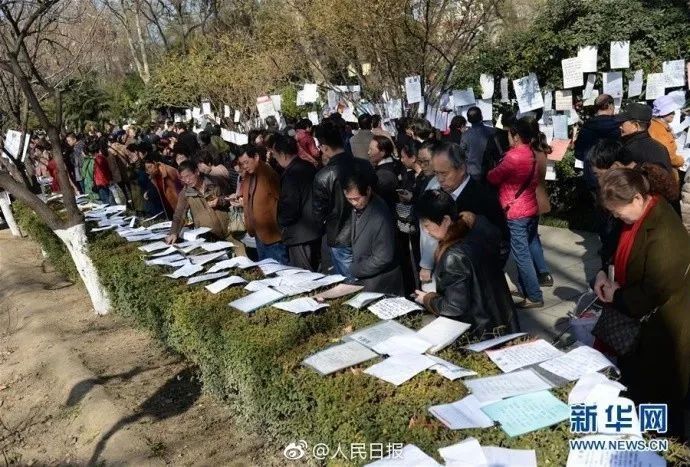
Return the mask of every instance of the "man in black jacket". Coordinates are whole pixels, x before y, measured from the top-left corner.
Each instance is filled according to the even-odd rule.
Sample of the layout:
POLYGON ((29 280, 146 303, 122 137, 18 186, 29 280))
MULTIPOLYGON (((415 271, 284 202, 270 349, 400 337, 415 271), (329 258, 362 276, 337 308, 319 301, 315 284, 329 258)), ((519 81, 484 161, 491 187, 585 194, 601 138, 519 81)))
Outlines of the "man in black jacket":
POLYGON ((355 167, 371 176, 373 181, 377 178, 369 161, 356 158, 345 152, 343 139, 339 127, 329 120, 325 120, 318 128, 315 135, 321 146, 322 159, 328 163, 317 173, 314 180, 312 204, 314 217, 321 225, 325 224, 327 244, 330 249, 332 263, 337 273, 349 278, 352 277, 349 270, 352 259, 350 218, 352 210, 344 195, 343 188, 344 181, 355 167))
POLYGON ((276 134, 273 145, 273 153, 277 163, 284 169, 281 175, 280 192, 277 209, 277 215, 282 237, 282 242, 287 246, 290 264, 296 267, 317 271, 320 260, 320 250, 321 228, 312 215, 312 188, 316 169, 313 165, 298 157, 298 149, 296 140, 288 136, 276 134))
POLYGON ((181 122, 177 122, 174 126, 174 131, 176 134, 176 138, 179 143, 184 146, 186 150, 188 155, 193 158, 200 149, 200 145, 196 134, 188 131, 185 123, 181 122))
POLYGON ((649 125, 652 117, 652 109, 648 106, 644 104, 633 103, 628 105, 624 111, 619 114, 616 118, 620 125, 623 144, 623 148, 620 161, 627 166, 632 162, 639 164, 646 162, 654 163, 663 167, 669 171, 673 170, 668 152, 663 145, 651 138, 648 132, 649 125))
POLYGON ((606 139, 619 140, 621 135, 618 122, 614 116, 615 111, 614 104, 614 100, 609 94, 602 94, 596 98, 594 103, 596 110, 596 114, 585 122, 578 134, 574 147, 575 158, 583 162, 584 171, 583 176, 586 184, 590 191, 596 191, 598 187, 597 179, 592 169, 591 164, 588 159, 588 155, 591 149, 602 139, 606 139))

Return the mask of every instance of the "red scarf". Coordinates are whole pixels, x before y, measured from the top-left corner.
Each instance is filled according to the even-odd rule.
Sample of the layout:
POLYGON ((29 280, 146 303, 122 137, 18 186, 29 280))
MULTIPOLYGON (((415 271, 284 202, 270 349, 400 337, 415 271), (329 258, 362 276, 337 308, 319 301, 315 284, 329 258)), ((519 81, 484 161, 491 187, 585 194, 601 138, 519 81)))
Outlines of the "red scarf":
POLYGON ((632 224, 624 224, 620 234, 618 245, 614 258, 615 276, 615 281, 620 285, 624 285, 626 281, 627 270, 627 266, 634 242, 639 231, 644 221, 658 201, 658 196, 652 196, 641 217, 632 224))

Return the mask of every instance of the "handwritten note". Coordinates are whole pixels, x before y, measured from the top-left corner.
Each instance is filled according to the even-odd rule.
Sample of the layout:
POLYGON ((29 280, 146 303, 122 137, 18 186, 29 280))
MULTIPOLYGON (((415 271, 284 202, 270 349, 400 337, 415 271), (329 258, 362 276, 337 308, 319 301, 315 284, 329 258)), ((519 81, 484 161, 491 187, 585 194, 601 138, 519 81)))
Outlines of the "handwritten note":
POLYGON ((482 99, 491 99, 494 94, 494 76, 489 74, 480 74, 480 83, 482 91, 482 99))
POLYGON ((475 105, 476 101, 473 89, 472 88, 468 88, 464 90, 453 90, 453 103, 455 107, 470 105, 475 105))
POLYGON ((506 373, 547 360, 563 355, 564 353, 542 339, 534 341, 506 347, 502 349, 490 351, 486 352, 488 356, 500 369, 506 373))
POLYGON ((630 68, 629 55, 629 51, 630 41, 616 41, 610 43, 610 68, 613 69, 630 68))
POLYGON ((495 421, 499 422, 503 430, 511 437, 517 436, 549 426, 553 425, 569 418, 570 414, 570 407, 545 390, 509 398, 483 407, 482 411, 495 421))
POLYGON ((192 285, 198 283, 204 282, 221 278, 226 276, 230 273, 226 272, 219 272, 215 273, 205 274, 188 279, 187 285, 192 285))
POLYGON ((564 115, 552 115, 552 122, 554 130, 554 138, 564 140, 568 139, 568 117, 564 115))
POLYGON ((623 73, 619 71, 614 72, 609 72, 603 73, 603 92, 610 95, 615 98, 623 97, 623 73))
POLYGON ((333 299, 338 298, 356 293, 362 290, 363 286, 359 285, 347 284, 339 284, 334 287, 328 290, 321 292, 314 297, 318 300, 333 299))
POLYGON ((468 437, 460 442, 450 446, 439 448, 439 453, 447 465, 472 466, 487 466, 488 464, 486 457, 478 440, 473 437, 468 437))
POLYGON ((482 411, 482 403, 473 395, 469 395, 455 402, 447 404, 442 404, 429 407, 429 412, 450 429, 454 430, 474 428, 487 428, 494 425, 493 420, 482 411))
POLYGON ((169 277, 175 279, 175 278, 188 277, 204 269, 202 266, 189 263, 187 263, 172 273, 165 276, 169 277))
POLYGON ((552 91, 544 91, 543 95, 544 107, 544 111, 548 111, 553 110, 553 95, 552 91))
POLYGON ((369 310, 381 319, 392 319, 409 313, 413 311, 422 310, 421 306, 403 297, 395 297, 381 300, 368 307, 369 310))
POLYGON ((526 113, 543 107, 543 99, 536 74, 530 73, 529 75, 515 80, 513 80, 513 87, 518 101, 519 111, 522 113, 526 113))
MULTIPOLYGON (((593 93, 596 80, 596 74, 588 74, 586 79, 585 88, 583 91, 583 99, 586 101, 591 98, 593 93)), ((583 104, 586 105, 593 105, 593 101, 592 104, 583 104)))
POLYGON ((580 47, 578 51, 578 58, 580 58, 581 64, 581 68, 582 72, 586 73, 591 72, 596 72, 597 70, 598 46, 586 46, 584 47, 580 47))
POLYGON ((595 389, 600 386, 609 386, 615 391, 612 395, 613 398, 618 397, 620 391, 625 390, 625 386, 615 381, 610 380, 604 375, 597 372, 593 372, 582 375, 571 390, 568 397, 568 404, 582 404, 587 403, 590 396, 595 389))
POLYGON ((231 276, 219 280, 210 284, 205 287, 210 293, 216 294, 220 292, 231 285, 242 284, 246 283, 246 280, 238 276, 231 276))
POLYGON ((189 259, 193 264, 202 266, 203 265, 216 260, 223 260, 228 259, 226 253, 222 251, 216 252, 203 255, 190 256, 189 259))
POLYGON ((431 343, 432 345, 428 352, 434 354, 452 343, 471 327, 470 324, 444 317, 437 317, 436 319, 419 330, 416 334, 426 341, 431 343))
POLYGON ((508 78, 502 78, 500 82, 501 98, 501 102, 509 102, 509 82, 508 78))
POLYGON ((366 347, 354 341, 333 346, 312 355, 304 360, 303 364, 312 368, 324 376, 332 373, 364 362, 377 357, 378 355, 366 347))
POLYGON ((419 373, 434 365, 434 362, 427 356, 419 354, 402 354, 389 357, 381 362, 373 365, 365 370, 365 373, 388 382, 397 386, 409 380, 419 373))
POLYGON ((350 334, 344 337, 344 340, 352 340, 357 342, 370 348, 374 347, 394 336, 415 336, 416 332, 409 328, 392 320, 385 320, 361 329, 350 334))
POLYGON ((150 253, 152 252, 169 248, 168 244, 162 241, 157 241, 144 245, 140 246, 139 249, 140 250, 144 252, 150 253))
POLYGON ((563 111, 570 110, 573 106, 573 98, 571 90, 557 90, 555 93, 555 110, 559 111, 563 111))
POLYGON ((520 333, 515 333, 509 334, 486 340, 476 343, 465 346, 464 348, 471 351, 476 352, 481 352, 485 350, 499 345, 522 336, 526 335, 526 333, 522 332, 520 333))
POLYGON ((308 297, 303 297, 287 301, 275 303, 272 306, 276 308, 296 314, 299 314, 316 311, 329 306, 330 305, 320 302, 318 302, 312 298, 308 297))
POLYGON ((407 100, 408 104, 418 103, 421 102, 422 98, 421 79, 419 75, 407 77, 405 79, 405 88, 407 100))
POLYGON ((685 61, 682 59, 663 62, 663 73, 665 77, 666 88, 679 87, 684 86, 686 81, 685 72, 685 61))
POLYGON ((251 312, 263 306, 267 305, 284 297, 281 293, 270 288, 266 288, 230 302, 229 306, 245 313, 251 312))
POLYGON ((531 369, 528 369, 494 376, 464 380, 463 382, 468 389, 481 401, 493 401, 509 397, 550 389, 553 386, 531 369))
POLYGON ((452 381, 459 378, 478 375, 476 372, 454 364, 448 361, 433 355, 426 355, 436 363, 429 369, 437 372, 442 376, 452 381))
POLYGON ((664 95, 665 94, 666 80, 664 73, 652 73, 647 75, 647 82, 645 98, 647 100, 653 100, 664 95))
POLYGON ((583 73, 581 61, 580 57, 574 57, 562 60, 563 84, 564 89, 583 86, 583 73))
POLYGON ((587 346, 582 346, 572 350, 566 354, 540 364, 540 367, 552 373, 570 381, 573 381, 588 373, 599 371, 613 365, 603 354, 592 348, 587 346))

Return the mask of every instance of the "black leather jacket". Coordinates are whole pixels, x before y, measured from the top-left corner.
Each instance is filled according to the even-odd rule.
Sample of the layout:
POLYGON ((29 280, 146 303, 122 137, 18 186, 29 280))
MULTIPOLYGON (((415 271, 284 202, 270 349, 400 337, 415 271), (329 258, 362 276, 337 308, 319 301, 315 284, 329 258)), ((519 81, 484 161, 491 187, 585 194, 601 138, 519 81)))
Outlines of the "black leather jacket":
POLYGON ((497 252, 497 247, 500 237, 499 231, 482 216, 477 216, 476 225, 465 238, 449 246, 441 256, 436 264, 434 273, 437 293, 428 295, 424 304, 435 314, 471 324, 470 332, 476 337, 481 338, 499 328, 506 333, 519 331, 519 327, 507 284, 501 268, 497 252))
POLYGON ((353 156, 345 153, 341 153, 332 157, 327 164, 315 175, 312 200, 312 211, 314 218, 321 223, 325 223, 327 242, 330 247, 344 247, 351 246, 351 228, 350 221, 352 208, 344 196, 342 185, 347 177, 355 168, 371 173, 372 180, 377 180, 373 168, 368 160, 354 158, 353 156))

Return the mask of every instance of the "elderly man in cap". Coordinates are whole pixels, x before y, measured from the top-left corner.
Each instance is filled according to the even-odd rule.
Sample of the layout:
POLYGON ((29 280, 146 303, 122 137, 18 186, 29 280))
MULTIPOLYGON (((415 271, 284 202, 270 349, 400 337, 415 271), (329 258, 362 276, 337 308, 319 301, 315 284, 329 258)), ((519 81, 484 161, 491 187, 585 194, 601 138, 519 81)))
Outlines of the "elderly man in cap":
POLYGON ((650 124, 649 133, 652 138, 663 145, 668 152, 672 166, 676 169, 684 165, 685 161, 683 157, 678 152, 674 135, 670 125, 674 118, 677 107, 672 96, 666 95, 658 98, 654 101, 652 113, 653 117, 650 124))
POLYGON ((673 170, 668 152, 664 146, 652 138, 648 132, 652 118, 652 109, 645 104, 633 103, 627 106, 616 118, 619 123, 622 137, 623 147, 621 157, 621 162, 627 165, 633 162, 640 164, 647 162, 657 164, 665 168, 670 171, 673 170))

